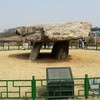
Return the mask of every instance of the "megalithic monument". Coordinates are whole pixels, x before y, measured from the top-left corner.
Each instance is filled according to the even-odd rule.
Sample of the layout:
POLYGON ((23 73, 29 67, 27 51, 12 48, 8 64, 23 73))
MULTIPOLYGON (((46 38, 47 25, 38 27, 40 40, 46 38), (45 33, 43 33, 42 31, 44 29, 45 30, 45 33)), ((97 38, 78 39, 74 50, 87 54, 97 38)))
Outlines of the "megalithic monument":
POLYGON ((31 44, 31 50, 30 59, 32 60, 36 60, 40 51, 42 44, 43 43, 50 42, 54 43, 52 51, 52 57, 58 59, 66 59, 68 55, 69 51, 69 41, 72 40, 73 40, 86 37, 88 36, 91 30, 92 24, 89 22, 72 22, 68 23, 58 23, 44 24, 29 26, 21 26, 16 28, 16 35, 17 33, 20 37, 22 41, 26 42, 30 42, 31 44))

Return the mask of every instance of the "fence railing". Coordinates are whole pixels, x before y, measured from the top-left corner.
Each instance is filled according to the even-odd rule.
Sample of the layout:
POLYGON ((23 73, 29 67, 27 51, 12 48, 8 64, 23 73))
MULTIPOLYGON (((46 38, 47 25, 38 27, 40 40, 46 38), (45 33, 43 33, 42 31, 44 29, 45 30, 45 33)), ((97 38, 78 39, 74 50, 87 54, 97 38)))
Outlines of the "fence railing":
POLYGON ((23 45, 1 45, 0 47, 0 51, 13 50, 17 50, 30 49, 31 48, 30 45, 23 47, 23 45))
POLYGON ((0 99, 19 99, 32 98, 32 80, 0 80, 0 99))
MULTIPOLYGON (((15 50, 27 50, 31 49, 31 47, 29 43, 27 46, 19 45, 0 45, 0 51, 4 51, 15 50)), ((42 46, 42 49, 51 49, 52 47, 52 45, 48 46, 50 47, 46 46, 47 47, 42 46)))
MULTIPOLYGON (((81 49, 92 50, 100 50, 100 44, 95 44, 97 45, 92 44, 88 44, 83 48, 81 49)), ((80 49, 78 44, 70 44, 69 47, 71 49, 80 49)))
MULTIPOLYGON (((0 45, 0 51, 14 50, 21 50, 26 49, 27 50, 31 49, 31 46, 30 45, 23 47, 22 45, 18 46, 20 45, 0 45)), ((85 48, 82 49, 91 50, 100 50, 100 44, 94 45, 90 44, 92 45, 88 44, 90 45, 86 45, 85 48)), ((72 49, 80 49, 78 45, 79 44, 72 44, 74 45, 69 45, 69 48, 72 49)), ((51 46, 46 48, 45 49, 51 49, 53 47, 51 46)), ((44 49, 44 48, 43 46, 42 49, 44 49)))
POLYGON ((11 100, 18 99, 22 99, 26 100, 27 99, 32 100, 30 99, 34 100, 40 98, 49 99, 47 100, 54 98, 52 99, 65 98, 84 98, 86 99, 92 96, 94 97, 96 96, 100 96, 100 77, 88 78, 88 75, 85 75, 85 78, 80 78, 64 79, 48 79, 50 80, 44 79, 35 79, 33 76, 32 80, 0 80, 0 99, 13 99, 11 100))

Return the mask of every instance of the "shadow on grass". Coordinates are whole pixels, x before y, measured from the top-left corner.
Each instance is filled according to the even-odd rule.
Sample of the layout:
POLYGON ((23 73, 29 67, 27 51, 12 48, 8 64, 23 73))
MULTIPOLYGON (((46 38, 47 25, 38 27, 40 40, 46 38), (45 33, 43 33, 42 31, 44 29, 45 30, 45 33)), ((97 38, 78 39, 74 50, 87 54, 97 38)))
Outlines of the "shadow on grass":
MULTIPOLYGON (((71 60, 72 60, 72 59, 71 55, 67 55, 69 56, 64 60, 58 60, 53 58, 51 54, 52 53, 40 53, 37 59, 38 60, 36 60, 32 62, 43 63, 55 63, 68 62, 71 60)), ((23 60, 29 60, 30 53, 23 53, 19 54, 12 54, 8 56, 10 57, 15 58, 23 60)))

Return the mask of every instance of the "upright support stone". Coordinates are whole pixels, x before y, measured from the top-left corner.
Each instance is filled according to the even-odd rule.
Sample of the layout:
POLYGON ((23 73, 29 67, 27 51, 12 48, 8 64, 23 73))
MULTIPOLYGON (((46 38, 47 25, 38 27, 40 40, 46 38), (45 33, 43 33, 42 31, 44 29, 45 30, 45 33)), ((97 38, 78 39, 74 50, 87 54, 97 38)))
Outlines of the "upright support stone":
POLYGON ((69 51, 69 41, 61 41, 54 43, 54 45, 52 51, 52 56, 57 59, 66 59, 68 55, 69 51))
POLYGON ((36 60, 39 54, 42 44, 43 43, 34 43, 36 44, 31 44, 31 50, 30 59, 34 61, 35 60, 36 60))

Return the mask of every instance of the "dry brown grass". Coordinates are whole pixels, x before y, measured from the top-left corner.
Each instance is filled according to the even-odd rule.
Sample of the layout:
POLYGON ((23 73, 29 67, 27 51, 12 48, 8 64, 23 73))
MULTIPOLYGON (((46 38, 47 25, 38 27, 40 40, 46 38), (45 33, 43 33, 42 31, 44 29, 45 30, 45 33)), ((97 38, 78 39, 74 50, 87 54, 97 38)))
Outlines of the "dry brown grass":
MULTIPOLYGON (((73 74, 74 78, 79 77, 84 77, 85 74, 87 74, 90 76, 88 77, 100 76, 100 51, 86 50, 70 50, 70 51, 69 55, 67 59, 63 61, 64 60, 58 60, 52 59, 50 54, 50 50, 42 50, 40 56, 39 54, 39 58, 35 61, 33 62, 29 60, 29 55, 30 51, 24 50, 19 50, 21 51, 16 50, 14 51, 0 51, 0 80, 5 79, 3 80, 8 80, 12 79, 16 80, 17 79, 32 79, 33 74, 37 80, 38 79, 46 78, 46 68, 49 67, 71 67, 73 74)), ((100 100, 100 98, 98 97, 91 97, 87 100, 100 100)), ((68 99, 71 100, 86 100, 84 99, 68 99)), ((42 99, 36 99, 39 100, 44 100, 42 99)))
POLYGON ((24 50, 26 51, 20 50, 21 51, 16 50, 14 51, 0 51, 0 80, 3 79, 31 79, 33 75, 34 75, 36 79, 40 78, 38 79, 46 78, 46 68, 49 67, 71 67, 72 69, 73 75, 75 78, 78 77, 84 77, 85 74, 87 74, 90 76, 88 77, 100 76, 100 51, 86 50, 70 50, 70 51, 69 55, 67 59, 63 61, 61 59, 60 61, 58 60, 52 59, 50 54, 50 50, 42 50, 40 56, 39 54, 39 59, 33 62, 29 60, 29 55, 30 51, 24 50))

